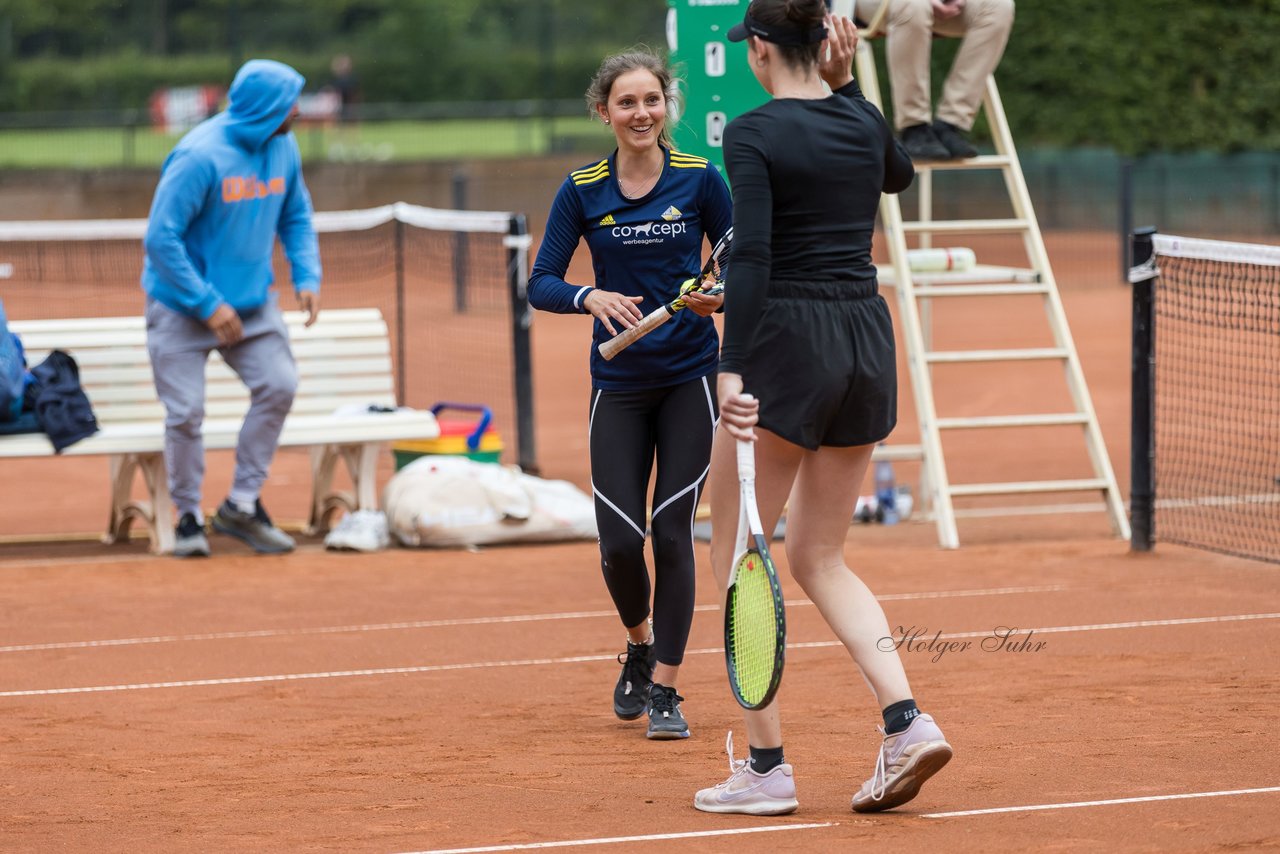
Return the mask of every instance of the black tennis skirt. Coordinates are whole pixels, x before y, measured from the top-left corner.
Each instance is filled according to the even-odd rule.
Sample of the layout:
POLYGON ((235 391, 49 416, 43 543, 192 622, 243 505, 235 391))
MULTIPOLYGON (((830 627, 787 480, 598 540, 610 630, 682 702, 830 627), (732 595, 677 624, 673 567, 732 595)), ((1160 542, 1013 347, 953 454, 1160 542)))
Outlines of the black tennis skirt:
POLYGON ((874 279, 834 282, 772 281, 743 376, 744 390, 760 400, 759 426, 811 451, 823 446, 846 447, 877 443, 889 435, 897 421, 897 385, 895 343, 891 317, 874 279))

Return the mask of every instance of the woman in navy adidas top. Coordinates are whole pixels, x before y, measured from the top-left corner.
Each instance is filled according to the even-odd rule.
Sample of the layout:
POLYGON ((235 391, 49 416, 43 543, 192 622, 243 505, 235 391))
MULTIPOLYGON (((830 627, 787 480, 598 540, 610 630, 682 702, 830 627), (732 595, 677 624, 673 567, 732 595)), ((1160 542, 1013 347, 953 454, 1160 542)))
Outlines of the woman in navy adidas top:
POLYGON ((586 93, 589 110, 612 129, 618 145, 612 155, 570 173, 555 197, 530 279, 529 298, 535 308, 562 313, 591 314, 595 319, 590 349, 592 391, 588 416, 592 480, 604 578, 628 636, 626 652, 619 655, 622 671, 614 691, 614 712, 627 721, 648 713, 648 738, 685 738, 689 734, 675 686, 692 619, 695 583, 692 529, 695 511, 708 468, 717 412, 713 380, 717 369, 718 337, 711 317, 723 299, 694 292, 684 298, 690 308, 605 362, 596 347, 676 295, 681 282, 699 273, 704 239, 717 242, 731 226, 732 209, 727 187, 719 172, 703 158, 672 151, 665 119, 674 94, 671 72, 659 58, 646 52, 629 52, 605 59, 586 93), (577 245, 584 237, 591 253, 595 285, 569 283, 564 278, 577 245), (652 591, 645 556, 646 529, 651 531, 654 566, 652 591), (645 511, 654 459, 657 463, 651 514, 645 511))

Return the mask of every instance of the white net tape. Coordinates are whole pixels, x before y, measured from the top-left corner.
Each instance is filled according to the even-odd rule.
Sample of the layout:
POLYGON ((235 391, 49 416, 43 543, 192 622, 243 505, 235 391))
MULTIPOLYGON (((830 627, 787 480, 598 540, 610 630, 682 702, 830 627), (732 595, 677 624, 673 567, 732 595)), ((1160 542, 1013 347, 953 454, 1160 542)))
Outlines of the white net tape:
POLYGON ((1231 263, 1243 263, 1267 266, 1280 266, 1280 246, 1223 241, 1156 234, 1153 238, 1155 254, 1159 256, 1198 259, 1231 263))
MULTIPOLYGON (((316 212, 312 221, 318 233, 342 232, 369 229, 394 220, 425 229, 458 232, 509 233, 511 213, 505 212, 452 210, 431 208, 399 202, 394 204, 363 210, 316 212)), ((0 222, 0 241, 118 240, 143 239, 147 225, 147 219, 21 221, 0 222)))

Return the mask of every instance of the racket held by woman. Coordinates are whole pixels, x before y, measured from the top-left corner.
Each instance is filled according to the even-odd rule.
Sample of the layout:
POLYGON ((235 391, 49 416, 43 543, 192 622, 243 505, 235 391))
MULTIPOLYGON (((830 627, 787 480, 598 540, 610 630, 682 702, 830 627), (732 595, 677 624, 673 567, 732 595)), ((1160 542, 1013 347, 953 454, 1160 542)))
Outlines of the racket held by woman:
POLYGON ((763 531, 755 498, 754 445, 747 441, 737 441, 738 472, 740 484, 740 517, 736 542, 745 544, 735 559, 728 579, 724 629, 726 662, 731 687, 738 704, 749 710, 759 709, 769 704, 775 695, 782 677, 786 639, 784 604, 775 568, 763 531))
POLYGON ((713 295, 722 293, 733 231, 731 227, 716 244, 698 276, 684 282, 677 297, 656 309, 631 328, 625 329, 615 336, 599 345, 599 351, 604 360, 610 360, 624 349, 671 319, 679 311, 686 307, 683 297, 690 291, 701 288, 704 294, 713 295))

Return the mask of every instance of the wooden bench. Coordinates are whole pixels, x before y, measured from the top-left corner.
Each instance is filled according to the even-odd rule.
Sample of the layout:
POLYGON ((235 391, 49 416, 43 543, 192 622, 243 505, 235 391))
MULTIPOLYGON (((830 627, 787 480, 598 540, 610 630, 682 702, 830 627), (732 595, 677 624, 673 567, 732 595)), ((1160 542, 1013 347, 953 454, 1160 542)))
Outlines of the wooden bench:
MULTIPOLYGON (((367 406, 396 407, 388 330, 378 309, 324 310, 311 328, 303 327, 304 312, 285 312, 299 375, 298 391, 280 440, 280 447, 311 447, 312 492, 307 533, 323 532, 335 510, 377 509, 377 458, 384 442, 436 438, 440 432, 430 411, 370 412, 367 406), (353 494, 332 488, 338 460, 344 461, 354 486, 353 494), (341 406, 358 414, 334 414, 341 406)), ((10 328, 22 338, 30 365, 38 364, 55 348, 70 353, 79 364, 81 380, 102 430, 62 451, 64 456, 104 455, 109 457, 111 503, 105 543, 127 540, 131 524, 138 519, 148 527, 152 552, 167 553, 173 549, 175 519, 163 457, 164 411, 157 398, 146 345, 144 319, 125 317, 11 321, 10 328), (149 500, 132 500, 134 479, 140 472, 149 500)), ((215 351, 209 359, 203 436, 206 450, 233 449, 249 402, 245 387, 215 351)), ((44 433, 0 436, 0 458, 53 456, 53 448, 44 433)))

